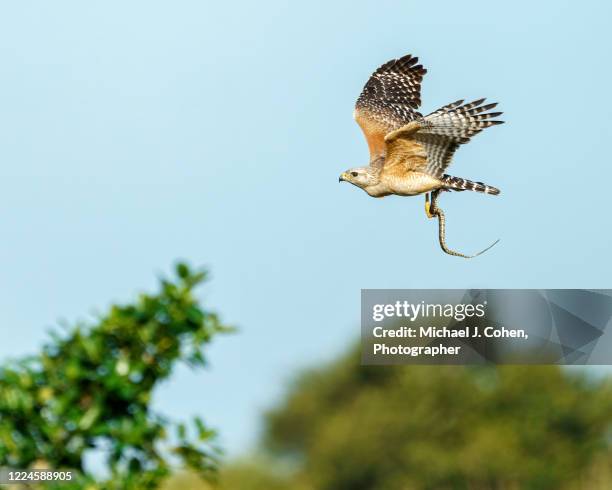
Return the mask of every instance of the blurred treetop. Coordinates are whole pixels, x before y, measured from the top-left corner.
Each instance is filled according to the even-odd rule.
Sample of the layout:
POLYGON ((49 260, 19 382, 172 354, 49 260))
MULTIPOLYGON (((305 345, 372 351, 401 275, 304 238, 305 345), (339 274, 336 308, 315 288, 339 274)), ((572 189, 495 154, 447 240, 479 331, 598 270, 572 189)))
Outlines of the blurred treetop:
POLYGON ((358 353, 354 351, 326 367, 306 372, 295 380, 283 404, 268 414, 265 445, 285 466, 295 468, 289 488, 328 490, 489 490, 512 489, 543 490, 612 488, 611 474, 612 386, 609 380, 598 380, 570 373, 556 366, 459 367, 455 366, 360 366, 358 353), (593 469, 600 464, 607 468, 591 479, 593 469))
POLYGON ((220 322, 217 314, 203 309, 193 295, 194 288, 205 279, 205 272, 191 270, 186 264, 178 264, 173 280, 160 279, 160 290, 155 294, 142 294, 133 304, 115 305, 94 324, 77 326, 64 332, 54 331, 39 355, 8 363, 0 369, 0 465, 18 469, 47 468, 78 471, 71 483, 58 483, 44 488, 79 489, 156 489, 175 461, 205 477, 212 476, 217 467, 216 452, 211 444, 214 433, 197 417, 189 424, 175 423, 152 411, 150 405, 152 392, 159 382, 169 377, 177 362, 183 361, 194 367, 204 366, 203 347, 218 333, 231 330, 220 322), (106 477, 101 480, 86 471, 83 465, 87 451, 102 451, 106 477))

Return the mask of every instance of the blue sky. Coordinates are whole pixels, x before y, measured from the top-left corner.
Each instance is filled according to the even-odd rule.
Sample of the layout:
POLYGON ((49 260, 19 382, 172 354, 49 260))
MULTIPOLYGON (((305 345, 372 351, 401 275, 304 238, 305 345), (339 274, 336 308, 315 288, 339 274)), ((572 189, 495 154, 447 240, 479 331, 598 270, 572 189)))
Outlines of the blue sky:
POLYGON ((605 2, 217 2, 55 2, 8 2, 0 8, 0 225, 2 358, 35 352, 46 337, 46 329, 62 319, 74 322, 156 285, 156 277, 180 257, 211 269, 213 279, 201 290, 202 300, 240 328, 239 333, 217 339, 210 350, 211 368, 194 374, 182 368, 157 394, 156 407, 176 418, 200 413, 221 432, 221 442, 231 455, 246 451, 255 441, 262 411, 274 404, 299 368, 330 359, 358 337, 360 288, 508 287, 513 288, 609 288, 611 233, 609 225, 610 139, 610 6, 605 2), (444 197, 450 245, 465 252, 477 251, 498 237, 502 242, 481 258, 467 261, 443 255, 436 244, 436 223, 425 218, 422 197, 372 199, 356 188, 336 182, 341 170, 367 163, 367 147, 351 117, 354 101, 370 73, 381 63, 409 52, 419 56, 429 71, 423 82, 423 112, 428 112, 456 99, 486 97, 499 102, 507 124, 487 130, 458 152, 449 173, 490 183, 502 189, 500 198, 462 192, 444 197))

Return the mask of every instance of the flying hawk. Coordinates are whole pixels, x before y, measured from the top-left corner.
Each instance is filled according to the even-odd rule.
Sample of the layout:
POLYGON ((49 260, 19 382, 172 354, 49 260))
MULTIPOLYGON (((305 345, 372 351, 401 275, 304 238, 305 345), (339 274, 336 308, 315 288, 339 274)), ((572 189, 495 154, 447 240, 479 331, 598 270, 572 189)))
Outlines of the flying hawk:
POLYGON ((444 190, 462 191, 467 190, 496 195, 500 193, 499 189, 486 184, 448 175, 444 172, 450 164, 455 151, 483 129, 504 122, 495 119, 502 112, 488 112, 498 104, 484 104, 485 98, 466 103, 461 100, 446 105, 426 116, 416 111, 421 104, 420 95, 421 81, 426 71, 415 56, 408 55, 401 58, 392 60, 379 67, 368 80, 356 102, 354 117, 363 131, 369 147, 370 155, 369 166, 350 169, 340 175, 339 180, 348 182, 362 189, 372 197, 383 197, 389 195, 411 196, 426 193, 425 209, 428 217, 441 216, 436 212, 435 203, 438 193, 444 190), (432 192, 432 204, 429 200, 428 192, 432 192))

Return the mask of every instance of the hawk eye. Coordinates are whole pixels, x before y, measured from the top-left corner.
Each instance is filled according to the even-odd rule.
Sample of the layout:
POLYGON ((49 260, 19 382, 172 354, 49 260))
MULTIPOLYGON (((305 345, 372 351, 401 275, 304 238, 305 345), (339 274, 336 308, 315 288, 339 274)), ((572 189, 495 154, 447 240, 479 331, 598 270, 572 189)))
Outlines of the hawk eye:
POLYGON ((356 177, 358 176, 358 172, 353 171, 352 173, 351 171, 351 176, 356 177))

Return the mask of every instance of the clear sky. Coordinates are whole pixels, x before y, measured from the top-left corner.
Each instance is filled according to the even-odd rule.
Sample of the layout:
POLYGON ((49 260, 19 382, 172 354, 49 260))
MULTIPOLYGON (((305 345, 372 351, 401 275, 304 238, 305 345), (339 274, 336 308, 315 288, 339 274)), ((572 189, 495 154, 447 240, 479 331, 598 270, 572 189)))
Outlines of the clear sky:
POLYGON ((46 336, 46 329, 62 319, 74 322, 156 285, 156 277, 180 257, 212 270, 213 280, 201 290, 203 300, 240 328, 240 333, 217 338, 210 350, 211 369, 193 374, 182 368, 157 394, 156 407, 177 418, 199 413, 221 432, 221 442, 231 455, 247 450, 255 441, 261 413, 276 401, 299 368, 332 358, 358 337, 360 288, 510 287, 515 288, 610 288, 610 163, 611 9, 608 1, 489 2, 265 2, 138 1, 58 2, 5 2, 0 9, 0 218, 1 358, 36 352, 46 336), (499 198, 466 192, 446 195, 440 201, 447 214, 449 245, 473 253, 499 237, 502 242, 484 256, 468 261, 443 255, 438 247, 436 223, 425 218, 422 197, 373 199, 350 185, 337 183, 341 170, 368 162, 367 147, 352 117, 353 103, 370 73, 384 61, 409 53, 417 54, 429 71, 422 84, 424 113, 457 99, 486 97, 499 102, 507 124, 486 130, 458 152, 449 173, 501 187, 499 198))

